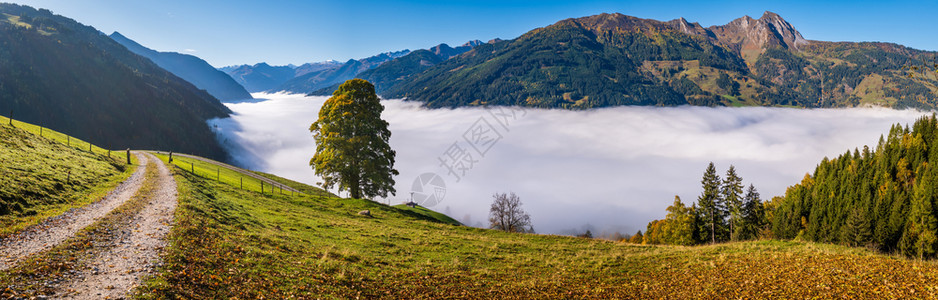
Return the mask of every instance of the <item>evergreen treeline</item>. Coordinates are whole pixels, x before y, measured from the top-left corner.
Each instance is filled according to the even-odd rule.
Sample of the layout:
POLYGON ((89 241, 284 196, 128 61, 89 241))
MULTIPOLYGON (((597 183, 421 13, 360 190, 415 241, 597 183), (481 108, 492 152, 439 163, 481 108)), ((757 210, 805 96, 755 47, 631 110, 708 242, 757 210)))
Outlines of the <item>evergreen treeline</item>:
POLYGON ((730 166, 722 180, 719 176, 712 161, 708 166, 701 181, 703 189, 695 204, 687 206, 676 196, 673 204, 667 208, 668 213, 665 219, 650 222, 643 236, 640 230, 630 241, 651 244, 689 245, 753 239, 766 234, 768 230, 767 213, 759 194, 753 184, 744 190, 743 183, 734 166, 730 166))
POLYGON ((787 239, 799 237, 813 241, 872 247, 884 251, 892 252, 896 251, 905 255, 922 258, 933 257, 936 252, 936 225, 938 221, 934 207, 938 196, 938 165, 938 120, 933 116, 918 119, 911 128, 894 125, 886 138, 881 137, 876 149, 871 151, 868 147, 847 152, 834 159, 824 159, 817 167, 813 175, 806 175, 801 183, 788 188, 784 198, 778 205, 772 225, 774 237, 787 239))

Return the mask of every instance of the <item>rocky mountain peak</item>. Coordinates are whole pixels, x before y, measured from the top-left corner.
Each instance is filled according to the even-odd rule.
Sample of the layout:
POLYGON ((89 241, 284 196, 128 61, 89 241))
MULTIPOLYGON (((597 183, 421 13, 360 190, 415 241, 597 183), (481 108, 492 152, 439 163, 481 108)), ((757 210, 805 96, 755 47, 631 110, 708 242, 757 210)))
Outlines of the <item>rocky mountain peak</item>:
POLYGON ((467 42, 460 46, 463 47, 467 46, 470 47, 474 47, 485 43, 479 40, 472 40, 467 42))
POLYGON ((781 47, 798 51, 800 46, 808 43, 794 27, 777 14, 767 11, 758 19, 754 19, 748 16, 741 17, 721 26, 712 26, 708 28, 720 43, 740 53, 745 60, 752 62, 768 47, 781 47))
POLYGON ((786 44, 789 48, 798 49, 798 45, 803 45, 808 43, 794 27, 780 16, 779 15, 769 11, 765 11, 763 15, 759 20, 768 24, 771 24, 777 33, 781 35, 786 44))

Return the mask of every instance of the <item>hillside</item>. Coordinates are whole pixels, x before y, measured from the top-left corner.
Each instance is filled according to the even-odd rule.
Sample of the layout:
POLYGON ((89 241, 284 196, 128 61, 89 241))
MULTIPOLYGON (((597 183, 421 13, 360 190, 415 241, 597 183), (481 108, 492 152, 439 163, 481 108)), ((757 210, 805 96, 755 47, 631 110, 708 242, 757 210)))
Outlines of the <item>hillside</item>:
POLYGON ((38 124, 111 148, 168 149, 193 153, 216 158, 223 158, 225 153, 206 124, 206 119, 227 117, 230 111, 215 98, 153 63, 148 59, 135 54, 93 28, 50 12, 12 4, 0 4, 0 72, 0 109, 6 114, 11 111, 16 119, 38 124))
POLYGON ((903 68, 933 59, 936 54, 887 43, 826 42, 805 40, 794 27, 776 14, 767 11, 759 20, 744 16, 725 25, 705 28, 682 18, 665 22, 616 14, 604 14, 560 21, 547 27, 535 29, 515 39, 482 45, 467 53, 407 76, 394 77, 397 82, 382 92, 384 98, 405 98, 426 103, 427 107, 451 107, 477 105, 513 105, 578 109, 622 105, 650 105, 665 106, 690 105, 735 105, 817 107, 842 107, 872 105, 892 107, 935 108, 937 103, 934 89, 908 78, 903 68))
POLYGON ((427 220, 437 222, 454 225, 463 225, 458 221, 446 215, 429 209, 424 207, 420 206, 411 207, 404 204, 400 204, 392 206, 393 207, 405 211, 413 212, 417 214, 426 218, 427 220))
POLYGON ((14 121, 10 126, 8 118, 0 117, 0 190, 0 239, 11 233, 35 224, 46 218, 61 214, 70 208, 82 206, 96 200, 108 192, 132 173, 133 167, 125 165, 126 157, 124 152, 115 151, 108 156, 108 151, 82 141, 48 129, 43 129, 31 124, 14 121))
POLYGON ((840 296, 893 298, 935 296, 927 287, 938 277, 937 265, 879 255, 863 249, 799 242, 761 241, 693 247, 645 246, 573 237, 508 233, 432 222, 398 209, 370 201, 316 196, 291 196, 244 191, 235 186, 214 182, 211 174, 195 177, 183 169, 175 169, 181 203, 172 235, 174 247, 169 248, 162 272, 138 291, 141 298, 306 298, 310 297, 365 298, 513 298, 720 298, 729 295, 745 298, 827 298, 840 296), (370 210, 372 217, 357 215, 361 210, 370 210))
POLYGON ((146 57, 162 68, 206 91, 216 98, 224 102, 252 99, 251 95, 240 85, 224 72, 219 71, 203 60, 195 56, 171 52, 160 52, 147 48, 115 31, 109 37, 136 54, 146 57))
POLYGON ((860 149, 849 150, 838 157, 821 161, 814 172, 805 176, 801 182, 789 188, 784 197, 778 201, 773 224, 774 235, 781 238, 792 238, 798 236, 814 241, 871 247, 888 252, 896 252, 913 257, 925 258, 934 257, 938 251, 938 204, 938 170, 935 166, 938 156, 938 119, 933 115, 917 120, 911 128, 894 125, 873 149, 867 146, 860 149))

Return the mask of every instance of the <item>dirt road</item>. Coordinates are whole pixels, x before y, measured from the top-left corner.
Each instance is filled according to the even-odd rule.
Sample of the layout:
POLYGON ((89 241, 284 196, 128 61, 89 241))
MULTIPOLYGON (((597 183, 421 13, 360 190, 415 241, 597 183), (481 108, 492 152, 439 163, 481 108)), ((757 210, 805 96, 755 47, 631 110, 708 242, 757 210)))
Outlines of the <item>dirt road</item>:
POLYGON ((126 297, 130 291, 140 284, 144 277, 155 273, 160 260, 160 252, 166 245, 165 239, 171 228, 175 209, 177 205, 177 193, 175 180, 165 164, 150 153, 145 153, 146 157, 155 163, 157 177, 152 179, 154 186, 136 197, 145 197, 146 201, 143 208, 128 222, 121 224, 117 239, 113 246, 93 259, 89 267, 81 271, 80 275, 61 285, 61 293, 56 293, 56 297, 65 297, 71 299, 113 299, 126 297))
POLYGON ((9 269, 28 256, 50 249, 71 237, 81 229, 92 224, 133 197, 141 187, 144 180, 145 166, 150 156, 139 153, 134 153, 140 163, 136 171, 127 179, 106 196, 100 200, 80 208, 72 209, 61 215, 50 218, 21 232, 0 241, 0 270, 9 269))

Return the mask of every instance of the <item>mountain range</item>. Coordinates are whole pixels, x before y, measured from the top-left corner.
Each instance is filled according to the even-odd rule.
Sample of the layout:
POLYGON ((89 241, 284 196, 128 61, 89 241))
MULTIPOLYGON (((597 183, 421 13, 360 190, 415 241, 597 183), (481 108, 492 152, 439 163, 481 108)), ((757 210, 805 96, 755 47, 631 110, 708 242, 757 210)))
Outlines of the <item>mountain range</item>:
POLYGON ((216 69, 203 60, 195 56, 173 52, 160 52, 147 48, 117 32, 113 32, 110 37, 131 51, 149 59, 164 69, 184 79, 199 88, 205 90, 219 100, 229 102, 253 98, 244 88, 225 73, 216 69))
MULTIPOLYGON (((457 56, 470 50, 474 47, 484 43, 478 40, 473 40, 455 48, 451 47, 444 43, 433 47, 429 49, 422 49, 411 52, 405 55, 383 63, 379 65, 357 73, 354 77, 365 79, 376 85, 376 89, 383 90, 400 82, 410 75, 416 74, 444 61, 457 56)), ((336 82, 328 86, 320 85, 320 89, 310 92, 303 90, 295 91, 298 92, 305 92, 311 95, 331 95, 338 87, 341 82, 336 82)))
POLYGON ((0 110, 11 113, 16 119, 37 124, 113 149, 160 149, 190 152, 217 158, 225 158, 225 152, 218 144, 211 129, 205 123, 206 119, 227 117, 231 112, 213 96, 158 66, 149 59, 134 53, 99 31, 62 16, 54 15, 48 10, 10 4, 0 4, 0 105, 0 110))
POLYGON ((410 50, 392 51, 361 59, 351 59, 343 63, 332 60, 323 62, 309 63, 298 66, 271 66, 265 62, 252 65, 229 66, 218 69, 229 75, 251 92, 276 92, 309 93, 329 86, 336 85, 353 78, 360 73, 378 66, 385 62, 407 55, 410 50))
POLYGON ((410 50, 402 50, 400 51, 383 53, 359 60, 351 59, 342 65, 335 68, 325 69, 297 76, 285 82, 271 91, 282 91, 296 93, 309 93, 332 85, 339 84, 353 78, 361 72, 377 67, 383 63, 408 54, 410 50))
POLYGON ((617 14, 603 14, 560 21, 552 25, 532 30, 515 39, 481 44, 469 51, 438 62, 424 52, 416 51, 358 75, 373 82, 383 98, 401 98, 423 102, 429 107, 448 107, 490 105, 512 105, 578 109, 622 105, 652 105, 663 106, 694 105, 826 107, 872 106, 934 108, 937 104, 934 87, 909 78, 906 68, 922 61, 933 61, 937 53, 917 50, 891 43, 869 42, 831 42, 807 40, 789 23, 776 13, 767 12, 757 20, 746 15, 725 25, 705 27, 682 18, 665 22, 617 14))

